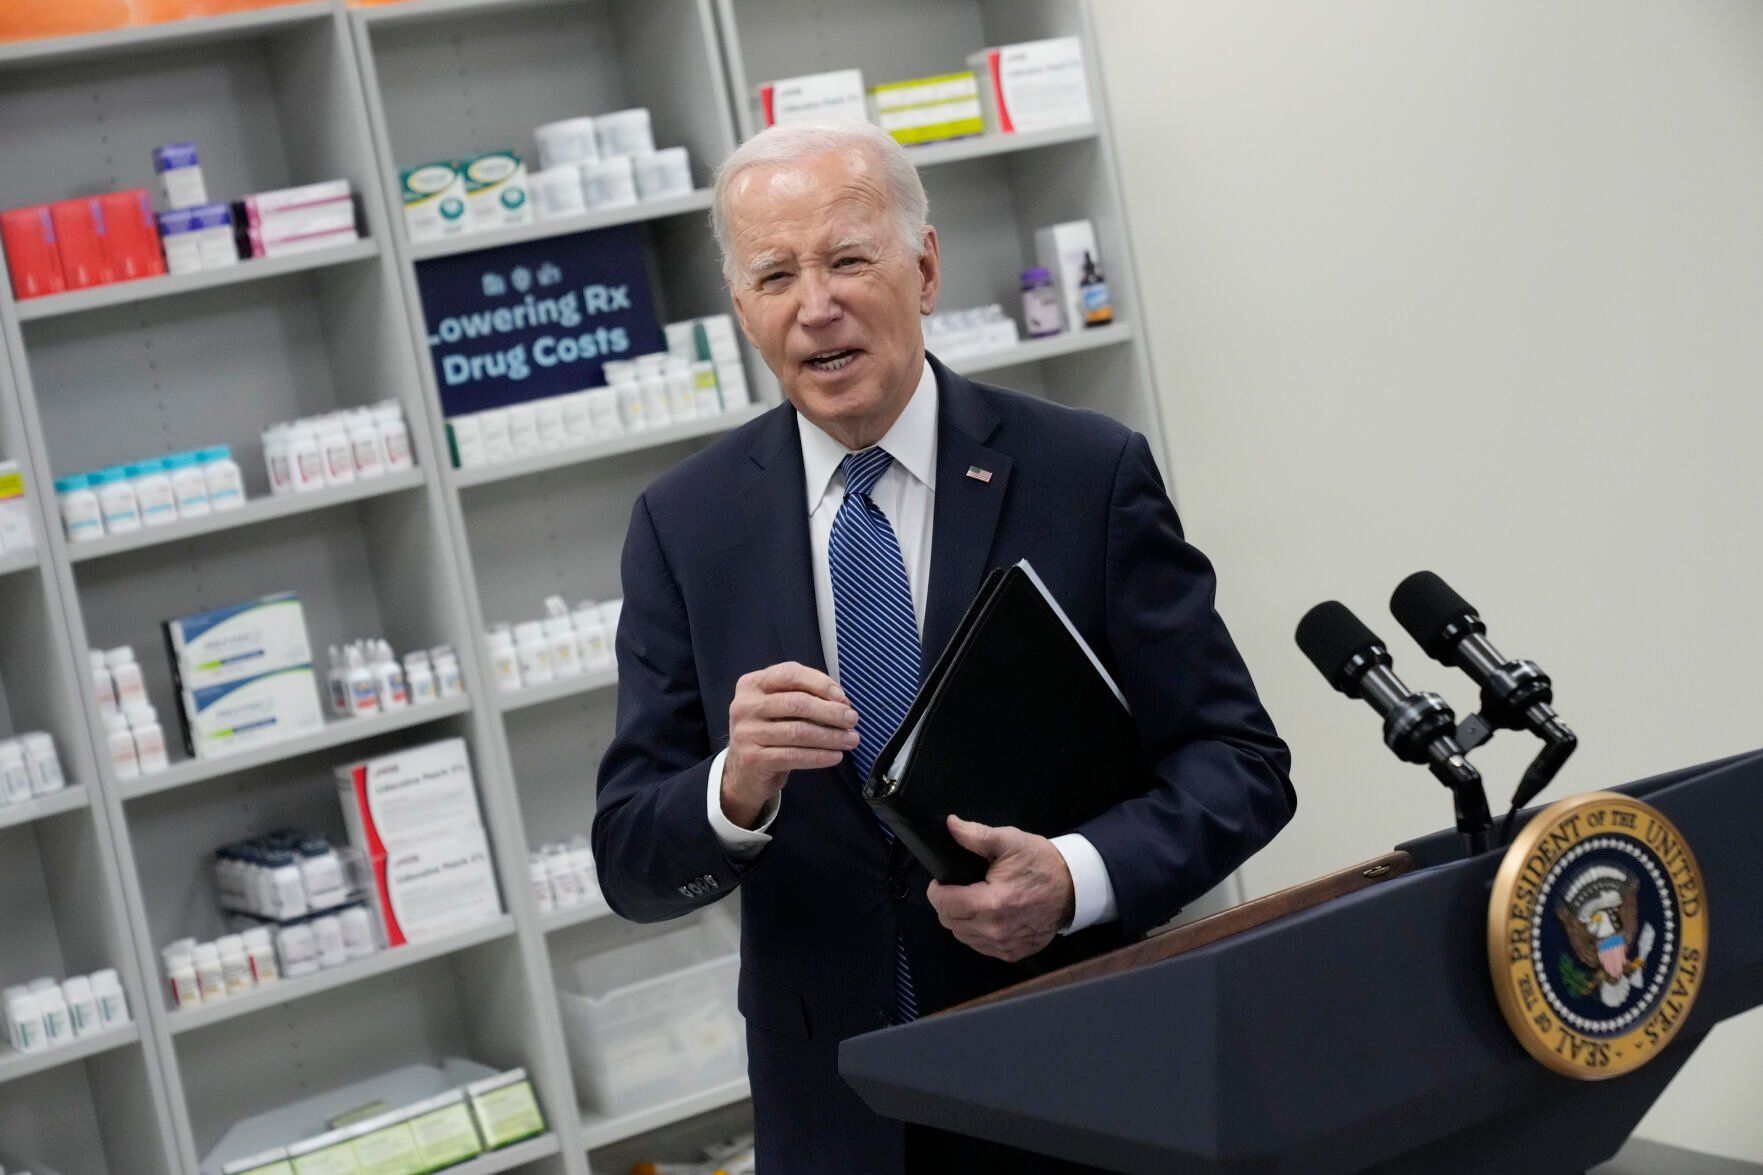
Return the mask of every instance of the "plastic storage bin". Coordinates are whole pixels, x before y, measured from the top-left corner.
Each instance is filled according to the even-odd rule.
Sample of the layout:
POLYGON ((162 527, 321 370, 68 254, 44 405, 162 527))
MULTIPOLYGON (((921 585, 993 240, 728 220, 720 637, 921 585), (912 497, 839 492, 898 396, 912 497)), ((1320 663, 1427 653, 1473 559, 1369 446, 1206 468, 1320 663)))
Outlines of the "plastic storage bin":
POLYGON ((574 965, 576 991, 559 991, 566 1036, 578 1092, 586 1108, 608 1115, 627 1113, 742 1077, 746 1068, 745 1032, 736 1001, 739 966, 738 944, 732 927, 711 917, 697 925, 596 954, 574 965))

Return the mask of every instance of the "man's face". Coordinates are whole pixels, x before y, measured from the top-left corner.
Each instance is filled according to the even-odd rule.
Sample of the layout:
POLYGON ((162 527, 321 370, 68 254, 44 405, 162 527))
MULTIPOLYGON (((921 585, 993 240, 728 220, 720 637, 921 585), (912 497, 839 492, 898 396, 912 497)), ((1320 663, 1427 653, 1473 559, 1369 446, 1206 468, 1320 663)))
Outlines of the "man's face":
POLYGON ((878 442, 910 397, 921 372, 923 344, 919 318, 934 309, 940 276, 935 230, 927 230, 922 257, 902 247, 876 161, 867 149, 859 147, 818 154, 787 165, 755 167, 738 175, 726 198, 736 270, 731 290, 740 324, 799 412, 852 450, 878 442))

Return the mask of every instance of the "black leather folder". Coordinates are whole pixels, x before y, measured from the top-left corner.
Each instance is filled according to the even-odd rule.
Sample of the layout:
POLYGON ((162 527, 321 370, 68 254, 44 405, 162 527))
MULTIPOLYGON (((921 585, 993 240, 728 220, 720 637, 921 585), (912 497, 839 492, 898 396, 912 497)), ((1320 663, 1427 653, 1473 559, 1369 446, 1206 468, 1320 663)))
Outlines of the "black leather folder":
POLYGON ((991 571, 902 722, 881 751, 864 786, 865 798, 917 859, 943 884, 968 884, 984 878, 986 861, 957 844, 946 828, 948 814, 996 826, 1014 826, 1049 838, 1068 832, 1122 800, 1148 792, 1152 781, 1139 744, 1137 727, 1116 685, 1026 561, 991 571))

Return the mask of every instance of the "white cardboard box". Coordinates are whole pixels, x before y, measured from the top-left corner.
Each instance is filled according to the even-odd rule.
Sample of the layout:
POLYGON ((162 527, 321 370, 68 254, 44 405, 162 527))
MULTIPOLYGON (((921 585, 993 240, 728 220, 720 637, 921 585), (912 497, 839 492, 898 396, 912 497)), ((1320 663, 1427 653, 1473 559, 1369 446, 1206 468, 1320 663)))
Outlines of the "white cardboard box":
POLYGON ((760 120, 764 126, 803 121, 868 121, 866 93, 861 70, 849 69, 776 80, 761 84, 758 93, 760 120))
POLYGON ((315 731, 324 725, 317 679, 311 664, 280 669, 248 678, 181 692, 187 749, 198 758, 217 758, 315 731))
POLYGON ((1081 38, 1064 37, 989 48, 969 57, 968 63, 980 80, 980 94, 988 131, 995 133, 1026 133, 1088 123, 1093 120, 1081 38))
POLYGON ((336 779, 351 844, 368 856, 396 853, 434 838, 481 831, 482 824, 468 751, 463 738, 450 738, 393 752, 336 768, 336 779))
POLYGON ((165 627, 180 688, 190 694, 212 686, 308 664, 312 661, 302 605, 297 593, 285 592, 165 621, 165 627))
POLYGON ((1089 254, 1099 269, 1103 265, 1092 224, 1088 219, 1057 224, 1037 229, 1035 233, 1037 263, 1052 274, 1064 314, 1067 331, 1082 332, 1085 323, 1081 287, 1085 253, 1089 254))
POLYGON ((400 851, 373 855, 371 862, 374 880, 370 902, 391 947, 448 936, 500 916, 503 912, 486 834, 480 829, 429 838, 400 851))

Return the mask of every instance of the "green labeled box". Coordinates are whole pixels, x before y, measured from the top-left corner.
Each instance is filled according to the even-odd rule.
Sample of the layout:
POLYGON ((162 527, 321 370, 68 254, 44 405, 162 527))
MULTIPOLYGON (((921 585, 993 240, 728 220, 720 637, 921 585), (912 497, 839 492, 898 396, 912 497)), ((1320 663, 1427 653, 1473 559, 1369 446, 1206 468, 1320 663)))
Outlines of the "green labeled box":
POLYGON ((360 1170, 350 1144, 350 1130, 328 1132, 289 1147, 288 1152, 295 1175, 359 1175, 360 1170))
POLYGON ((410 1129, 425 1172, 436 1171, 479 1155, 484 1148, 463 1092, 456 1089, 407 1107, 403 1112, 405 1124, 410 1129))
POLYGON ((496 1149, 542 1133, 544 1129, 544 1120, 524 1069, 519 1068, 470 1084, 466 1088, 483 1139, 489 1149, 496 1149))

